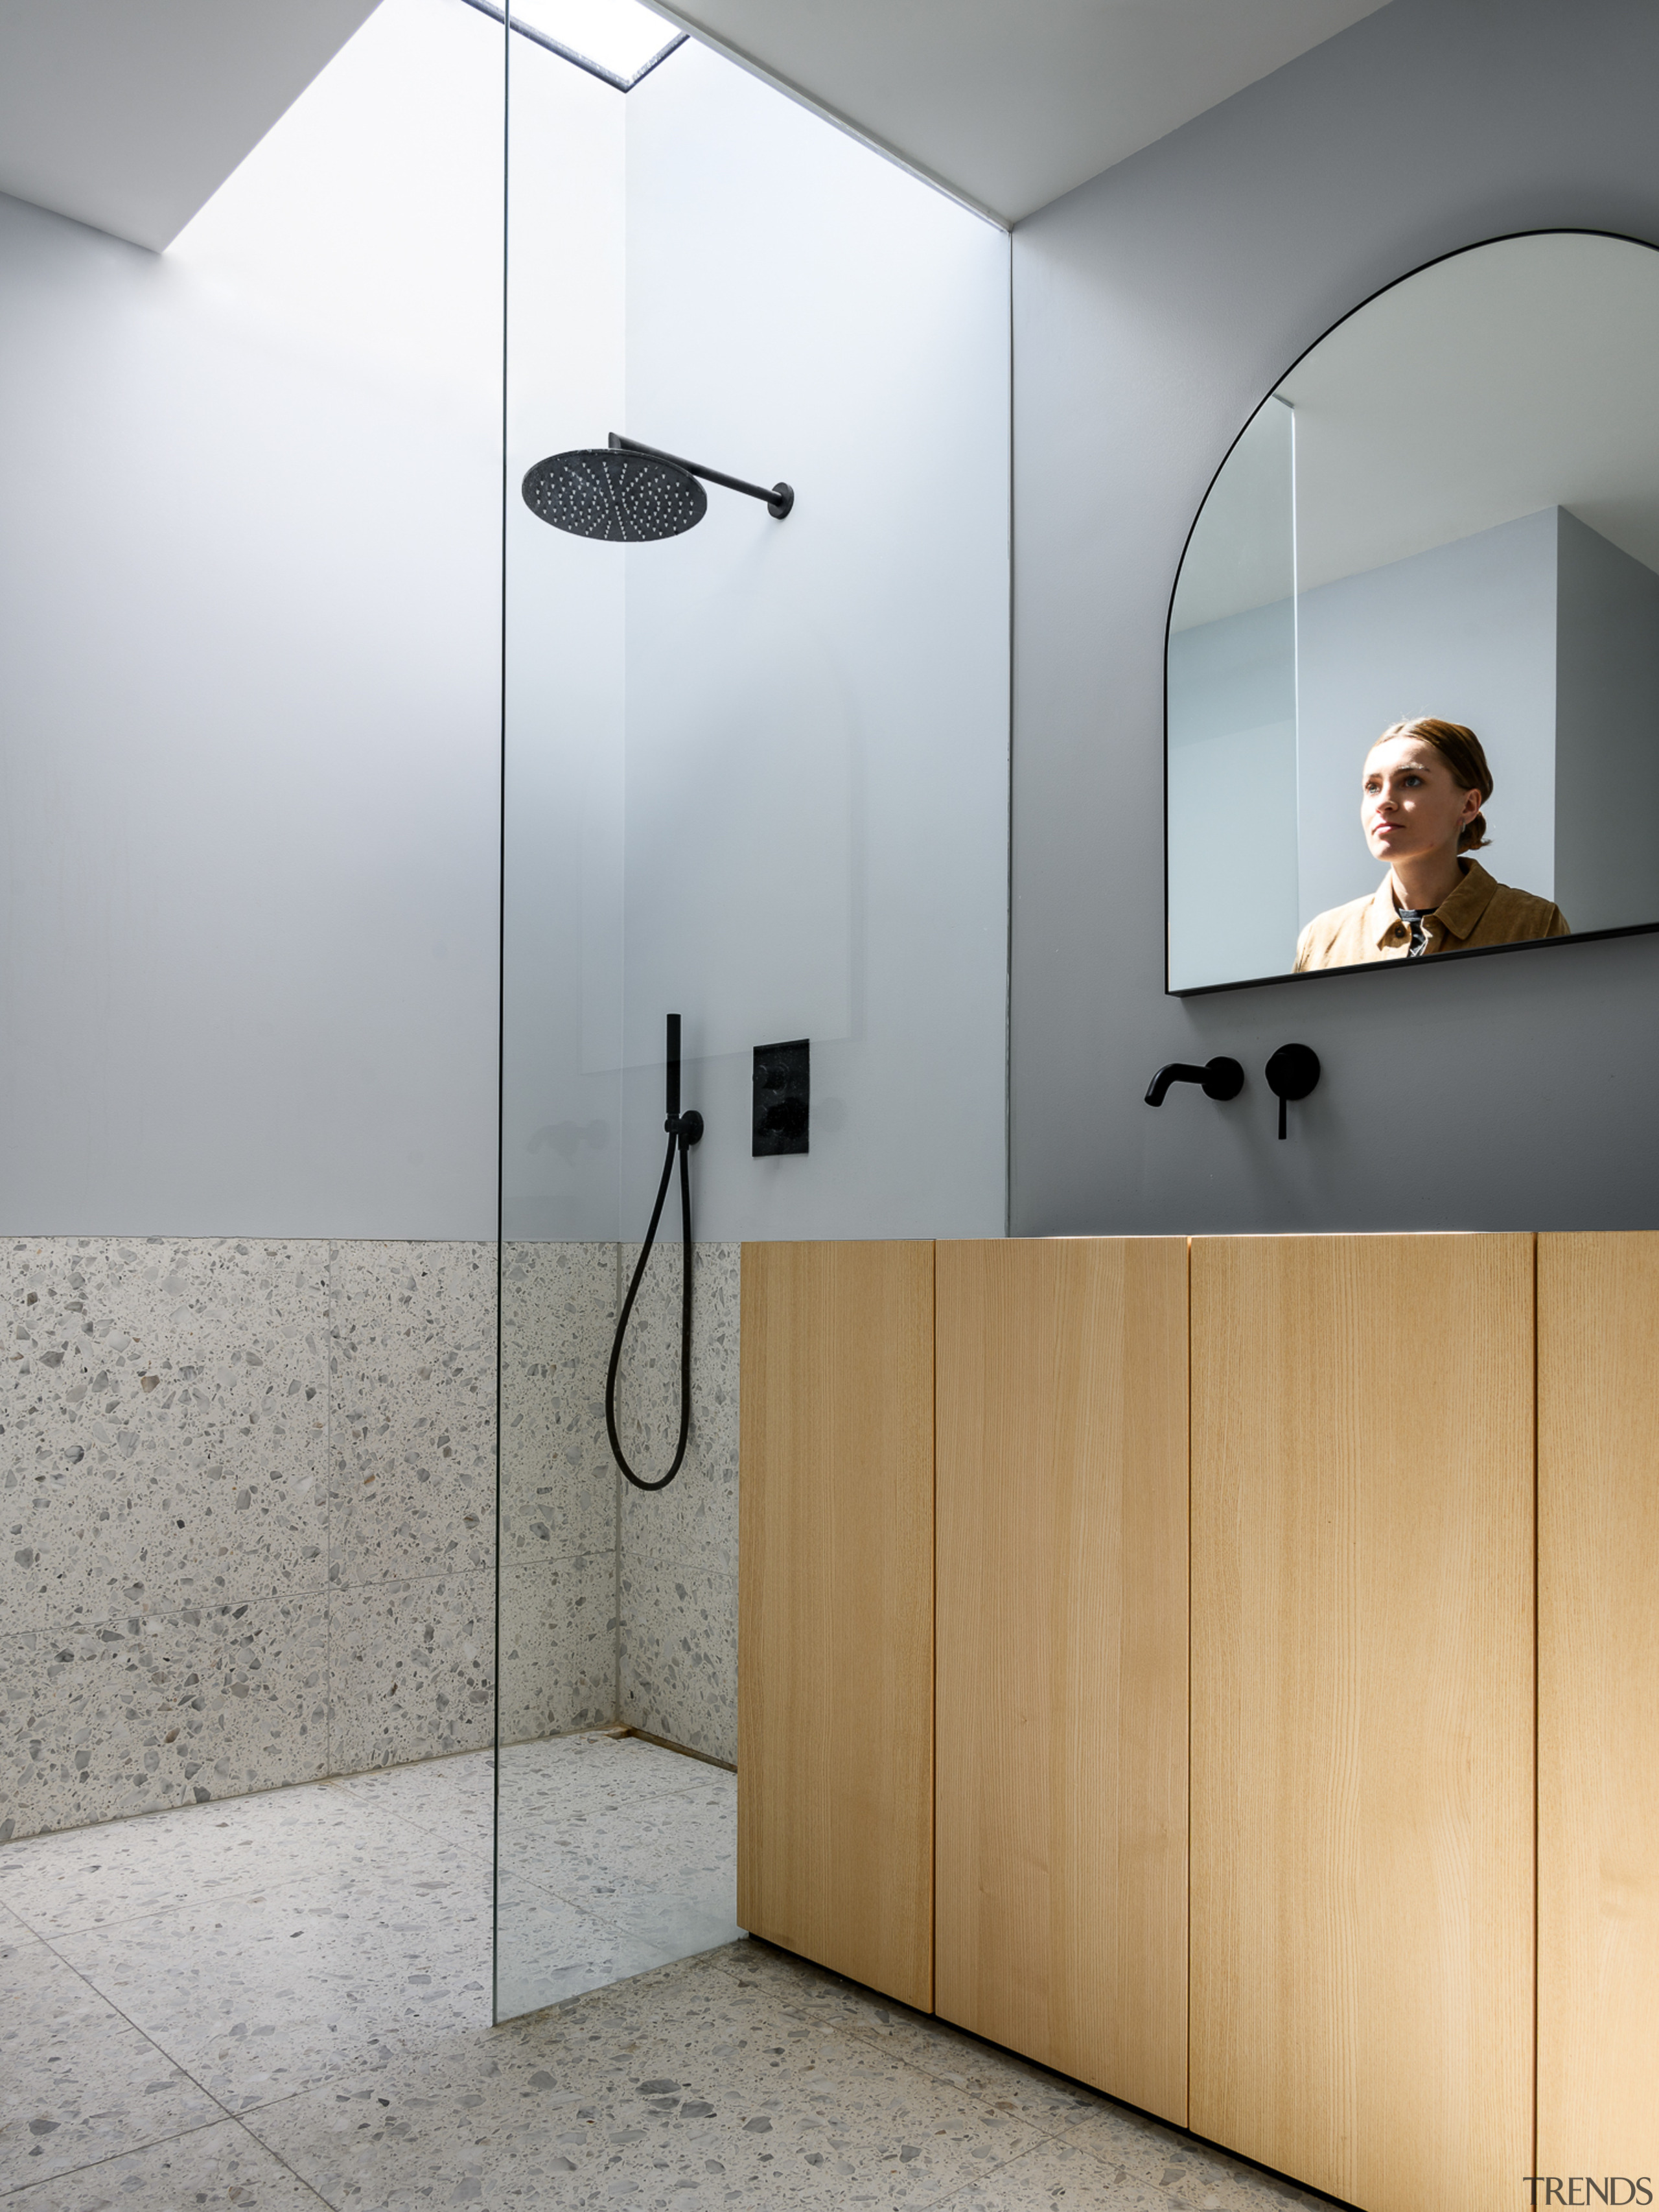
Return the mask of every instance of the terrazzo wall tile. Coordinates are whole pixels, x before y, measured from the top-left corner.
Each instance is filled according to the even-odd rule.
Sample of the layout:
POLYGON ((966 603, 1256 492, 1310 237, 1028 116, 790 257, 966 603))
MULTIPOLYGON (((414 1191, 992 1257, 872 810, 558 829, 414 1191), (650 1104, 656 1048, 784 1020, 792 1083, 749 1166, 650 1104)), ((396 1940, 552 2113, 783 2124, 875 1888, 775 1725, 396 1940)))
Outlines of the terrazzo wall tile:
POLYGON ((467 1573, 489 1567, 494 1557, 496 1267, 494 1244, 473 1243, 380 1243, 365 1241, 334 1245, 330 1263, 331 1482, 328 1577, 334 1586, 467 1573))
POLYGON ((605 1421, 605 1388, 616 1305, 617 1249, 613 1243, 511 1243, 503 1249, 501 1269, 501 1537, 504 1563, 525 1563, 611 1552, 615 1546, 618 1476, 609 1449, 605 1421))
MULTIPOLYGON (((648 1496, 623 1486, 619 1570, 619 1714, 628 1723, 719 1758, 735 1759, 740 1244, 713 1242, 695 1248, 691 1435, 681 1473, 665 1492, 648 1496)), ((672 1460, 678 1422, 679 1253, 654 1254, 632 1317, 620 1376, 619 1425, 631 1461, 654 1474, 672 1460)), ((630 1274, 640 1248, 623 1247, 623 1267, 630 1274)))
POLYGON ((99 1621, 0 1636, 0 1711, 5 1715, 4 1766, 0 1777, 0 1839, 314 1778, 327 1771, 327 1598, 319 1593, 167 1610, 141 1606, 99 1621))
POLYGON ((318 1243, 265 1243, 246 1239, 12 1239, 4 1250, 9 1341, 0 1399, 0 1498, 7 1512, 0 1564, 0 1616, 13 1631, 97 1621, 129 1606, 238 1601, 323 1588, 326 1571, 326 1247, 318 1243))
POLYGON ((404 1582, 377 1581, 334 1589, 329 1600, 330 1771, 343 1774, 482 1747, 494 1740, 495 1576, 490 1571, 404 1582))
POLYGON ((736 1573, 708 1573, 661 1565, 653 1559, 631 1563, 624 1553, 619 1601, 620 1717, 627 1724, 729 1763, 736 1763, 738 1587, 736 1573))
POLYGON ((527 1741, 613 1721, 617 1707, 615 1554, 610 1550, 592 1555, 503 1566, 501 1576, 500 1733, 503 1743, 527 1741))

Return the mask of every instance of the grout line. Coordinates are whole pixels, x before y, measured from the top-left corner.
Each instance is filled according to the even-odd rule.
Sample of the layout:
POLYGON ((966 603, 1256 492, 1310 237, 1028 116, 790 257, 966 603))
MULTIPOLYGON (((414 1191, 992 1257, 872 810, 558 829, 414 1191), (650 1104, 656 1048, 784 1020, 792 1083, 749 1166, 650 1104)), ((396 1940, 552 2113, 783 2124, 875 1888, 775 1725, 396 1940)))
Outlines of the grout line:
POLYGON ((0 2190, 0 2201, 22 2200, 27 2194, 68 2181, 121 2160, 158 2150, 228 2124, 237 2126, 247 2140, 284 2167, 318 2203, 327 2206, 329 2201, 270 2146, 265 2144, 243 2123, 239 2114, 221 2108, 221 2118, 204 2120, 196 2125, 120 2149, 112 2150, 97 2158, 33 2179, 27 2179, 0 2190))

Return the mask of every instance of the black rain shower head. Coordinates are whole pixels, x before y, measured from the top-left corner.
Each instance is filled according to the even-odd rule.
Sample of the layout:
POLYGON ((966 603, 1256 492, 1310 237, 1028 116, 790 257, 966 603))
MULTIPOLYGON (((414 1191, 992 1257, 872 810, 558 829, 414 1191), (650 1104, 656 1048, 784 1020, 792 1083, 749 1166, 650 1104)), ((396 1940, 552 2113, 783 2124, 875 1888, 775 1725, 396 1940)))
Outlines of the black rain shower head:
POLYGON ((628 543, 655 540, 684 533, 702 519, 708 502, 699 477, 763 501, 774 518, 781 520, 790 513, 795 497, 790 486, 781 482, 768 489, 644 446, 611 432, 607 449, 576 449, 547 457, 532 466, 523 478, 522 495, 530 509, 550 526, 586 538, 628 543))

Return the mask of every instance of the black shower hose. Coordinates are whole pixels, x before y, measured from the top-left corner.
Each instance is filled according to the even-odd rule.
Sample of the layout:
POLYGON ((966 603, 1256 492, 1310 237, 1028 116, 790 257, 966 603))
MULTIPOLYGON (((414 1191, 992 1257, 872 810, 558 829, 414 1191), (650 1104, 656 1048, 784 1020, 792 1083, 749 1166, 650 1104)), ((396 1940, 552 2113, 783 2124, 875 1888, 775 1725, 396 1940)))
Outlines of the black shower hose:
POLYGON ((641 1491, 653 1492, 665 1488, 679 1472, 686 1450, 690 1425, 693 1287, 693 1253, 688 1152, 702 1133, 702 1117, 696 1110, 668 1118, 668 1150, 647 1236, 623 1304, 613 1341, 606 1383, 605 1410, 608 1436, 614 1459, 628 1480, 641 1491), (669 1188, 677 1148, 679 1157, 683 1231, 683 1279, 679 1427, 676 1450, 669 1470, 657 1480, 646 1480, 633 1470, 622 1448, 616 1421, 616 1391, 618 1369, 625 1334, 651 1253, 669 1188))

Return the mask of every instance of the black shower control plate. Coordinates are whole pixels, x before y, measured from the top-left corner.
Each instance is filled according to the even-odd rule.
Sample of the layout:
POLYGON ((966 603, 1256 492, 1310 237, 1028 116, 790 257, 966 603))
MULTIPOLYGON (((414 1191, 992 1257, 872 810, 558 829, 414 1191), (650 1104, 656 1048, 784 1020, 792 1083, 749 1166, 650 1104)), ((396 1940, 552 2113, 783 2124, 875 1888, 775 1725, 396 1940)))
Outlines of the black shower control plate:
POLYGON ((754 1048, 752 1156, 758 1158, 809 1152, 810 1040, 801 1039, 754 1048))

